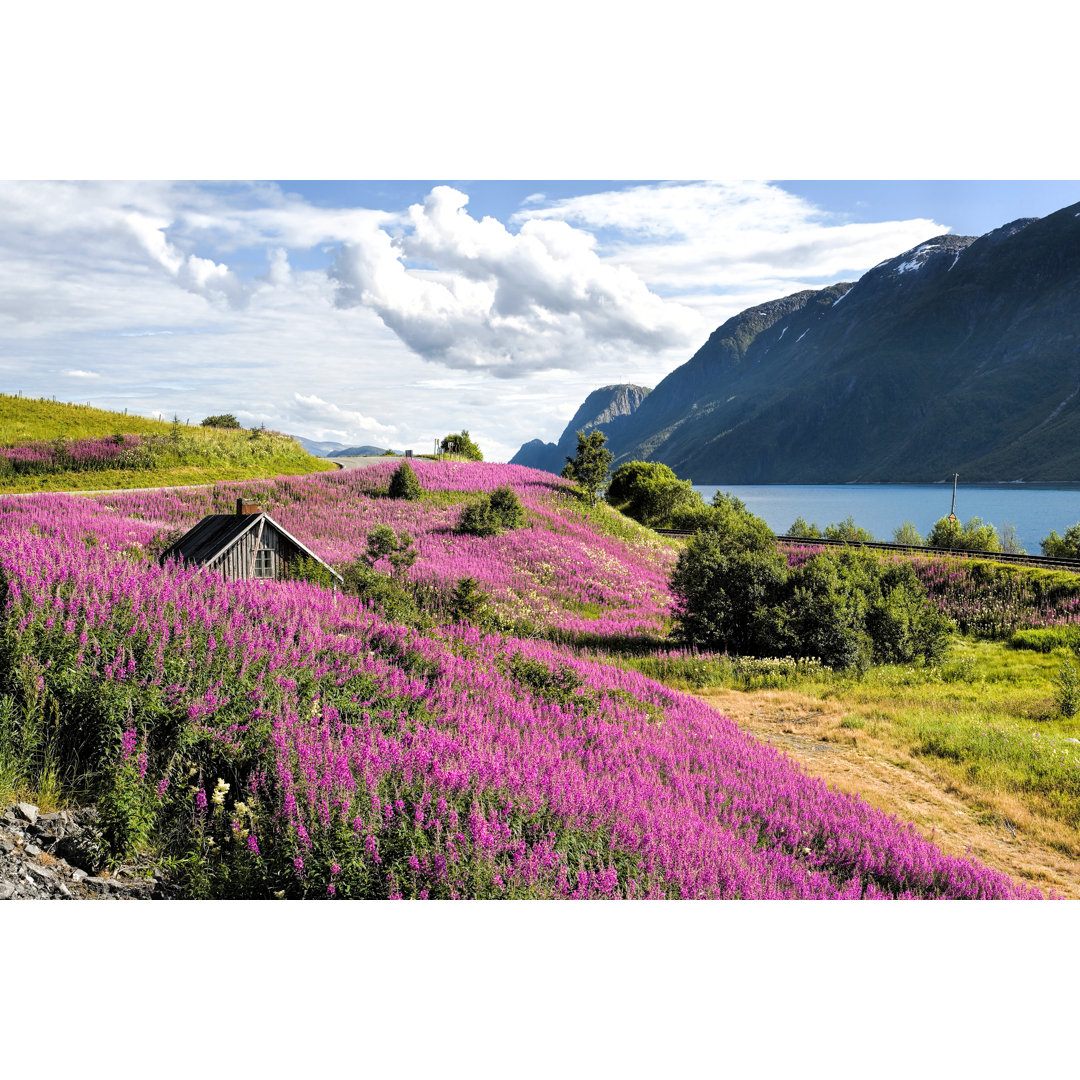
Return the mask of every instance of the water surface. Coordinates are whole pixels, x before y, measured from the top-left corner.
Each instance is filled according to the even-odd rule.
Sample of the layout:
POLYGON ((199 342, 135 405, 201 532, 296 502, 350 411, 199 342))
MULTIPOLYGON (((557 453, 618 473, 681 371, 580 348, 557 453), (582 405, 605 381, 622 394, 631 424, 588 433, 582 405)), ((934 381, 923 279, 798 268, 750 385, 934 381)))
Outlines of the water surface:
MULTIPOLYGON (((924 537, 938 519, 949 514, 952 497, 952 483, 925 485, 852 484, 848 485, 694 485, 708 502, 717 490, 729 492, 742 500, 752 512, 763 518, 774 532, 785 533, 798 516, 822 528, 852 515, 856 524, 870 531, 878 540, 891 540, 895 528, 910 520, 924 537)), ((1080 519, 1080 484, 1011 484, 970 486, 961 484, 957 488, 955 513, 962 522, 976 516, 995 525, 1000 534, 1006 522, 1014 525, 1021 545, 1030 553, 1039 554, 1039 543, 1052 529, 1061 534, 1080 519)))

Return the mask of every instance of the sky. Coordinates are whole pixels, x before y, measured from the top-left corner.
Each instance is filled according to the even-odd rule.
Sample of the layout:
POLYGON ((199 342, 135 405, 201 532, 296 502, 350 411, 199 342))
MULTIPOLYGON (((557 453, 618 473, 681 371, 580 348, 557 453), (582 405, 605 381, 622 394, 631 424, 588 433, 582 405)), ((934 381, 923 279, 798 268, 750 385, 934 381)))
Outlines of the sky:
POLYGON ((246 426, 263 426, 318 440, 425 450, 447 432, 468 429, 490 460, 506 460, 529 438, 555 440, 587 392, 617 381, 653 386, 690 356, 724 320, 749 306, 805 289, 856 278, 872 266, 941 233, 980 234, 1020 216, 1042 216, 1080 199, 1080 184, 1062 181, 480 181, 449 178, 425 181, 0 181, 0 384, 4 390, 198 422, 208 414, 231 412, 246 426))

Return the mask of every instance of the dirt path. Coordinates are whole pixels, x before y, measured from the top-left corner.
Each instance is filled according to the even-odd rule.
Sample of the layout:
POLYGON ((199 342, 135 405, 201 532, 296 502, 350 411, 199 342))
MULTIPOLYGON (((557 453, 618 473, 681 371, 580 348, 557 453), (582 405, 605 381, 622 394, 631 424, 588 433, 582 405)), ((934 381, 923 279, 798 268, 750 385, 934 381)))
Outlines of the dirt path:
MULTIPOLYGON (((969 855, 1020 880, 1069 898, 1080 899, 1080 861, 1053 843, 1053 824, 1049 836, 1034 837, 1030 813, 1005 797, 992 813, 978 805, 978 793, 965 790, 934 770, 933 763, 877 741, 862 731, 840 728, 840 720, 851 711, 835 703, 785 691, 745 692, 719 689, 700 691, 697 696, 735 721, 742 729, 797 760, 807 772, 844 791, 858 794, 873 806, 908 822, 950 855, 969 855)), ((1065 832, 1058 833, 1063 841, 1070 839, 1065 832)))

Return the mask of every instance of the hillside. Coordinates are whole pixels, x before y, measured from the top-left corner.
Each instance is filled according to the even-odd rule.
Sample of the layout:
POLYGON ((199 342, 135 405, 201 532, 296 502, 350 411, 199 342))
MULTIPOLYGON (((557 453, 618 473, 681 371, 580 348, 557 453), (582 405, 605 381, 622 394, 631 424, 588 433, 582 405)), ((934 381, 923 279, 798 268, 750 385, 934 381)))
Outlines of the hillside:
POLYGON ((978 238, 942 235, 880 264, 854 282, 805 291, 743 311, 717 329, 691 359, 664 379, 630 417, 606 430, 616 460, 657 459, 696 483, 934 482, 958 472, 968 481, 1066 482, 1080 476, 1080 203, 1040 219, 1020 219, 978 238))
POLYGON ((799 898, 1034 897, 1039 893, 967 857, 947 856, 915 830, 812 777, 699 701, 635 672, 542 639, 617 641, 663 628, 671 601, 664 584, 672 548, 604 507, 584 508, 562 481, 516 466, 416 461, 423 496, 411 503, 385 497, 390 467, 180 492, 126 492, 89 498, 44 494, 0 501, 1 671, 6 675, 1 763, 70 777, 95 797, 101 841, 114 856, 146 848, 168 857, 172 882, 191 897, 300 898, 799 898), (241 495, 258 501, 324 559, 355 560, 375 524, 413 529, 420 556, 407 575, 441 617, 397 624, 359 599, 303 581, 229 583, 146 556, 172 530, 241 495), (527 509, 525 527, 494 537, 465 536, 451 527, 464 501, 502 485, 511 485, 527 509), (488 631, 440 608, 437 598, 482 573, 481 587, 504 613, 523 612, 534 636, 488 631))
POLYGON ((309 454, 293 438, 263 429, 217 429, 155 420, 78 405, 0 394, 0 492, 114 489, 134 487, 210 483, 215 481, 293 475, 332 470, 334 466, 309 454))

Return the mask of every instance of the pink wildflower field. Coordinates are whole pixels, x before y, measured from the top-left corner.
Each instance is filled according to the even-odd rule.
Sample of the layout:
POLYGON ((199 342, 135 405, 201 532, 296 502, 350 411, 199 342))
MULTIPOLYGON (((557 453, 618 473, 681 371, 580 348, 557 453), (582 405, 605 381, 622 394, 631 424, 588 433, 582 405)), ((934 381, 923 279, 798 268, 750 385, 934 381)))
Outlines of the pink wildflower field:
POLYGON ((586 512, 556 477, 517 466, 413 462, 426 498, 411 503, 382 497, 393 466, 196 490, 0 498, 1 693, 18 706, 19 739, 45 735, 61 766, 77 762, 104 808, 106 831, 118 848, 154 838, 191 896, 371 898, 1027 898, 1040 894, 974 861, 947 856, 908 826, 818 781, 699 701, 570 646, 576 640, 658 639, 670 625, 672 547, 602 511, 586 512), (304 582, 228 583, 197 570, 158 566, 144 551, 160 535, 230 509, 238 494, 252 498, 321 557, 335 564, 355 558, 376 523, 410 531, 419 554, 409 576, 447 590, 462 576, 475 577, 501 611, 564 642, 486 633, 466 624, 417 629, 389 623, 356 598, 304 582), (529 515, 524 528, 488 539, 459 535, 452 529, 466 494, 504 485, 516 489, 529 515))

